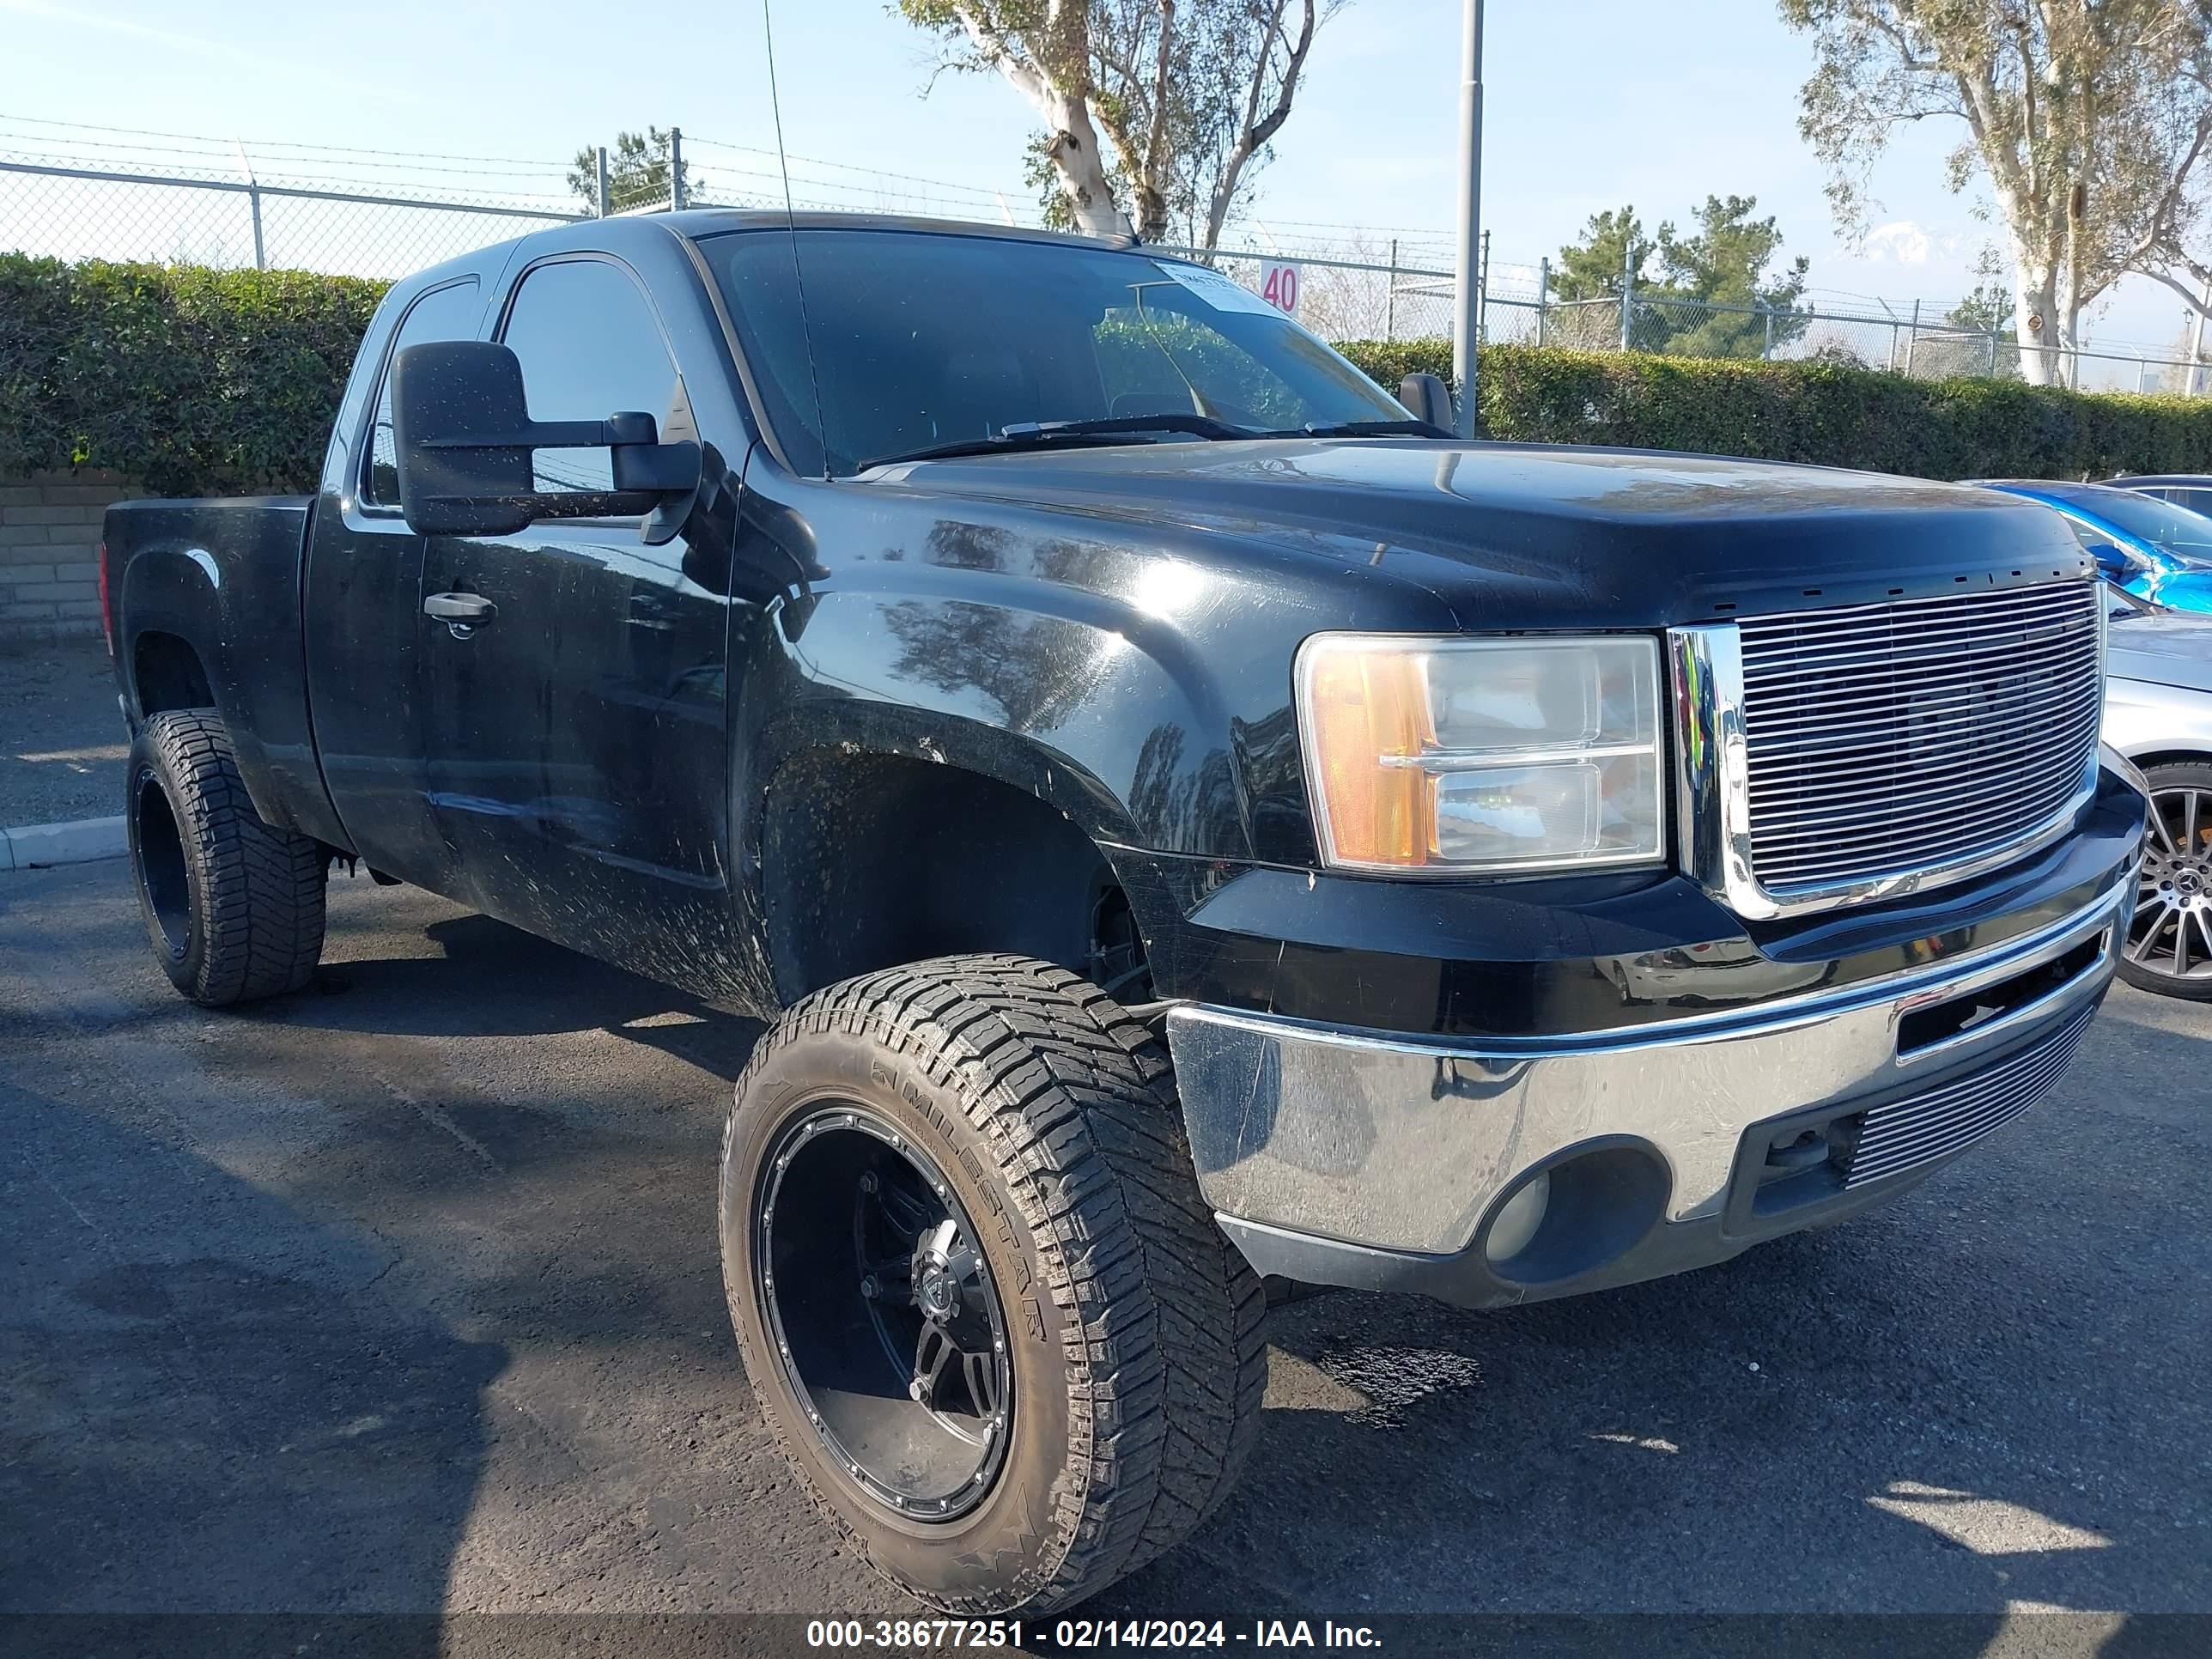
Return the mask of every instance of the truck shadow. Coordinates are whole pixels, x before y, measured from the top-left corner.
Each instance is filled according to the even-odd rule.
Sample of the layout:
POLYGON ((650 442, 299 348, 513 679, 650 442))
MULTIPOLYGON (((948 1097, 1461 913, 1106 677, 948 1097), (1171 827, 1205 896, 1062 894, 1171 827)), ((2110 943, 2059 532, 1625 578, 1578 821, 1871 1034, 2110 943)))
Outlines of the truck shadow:
POLYGON ((602 1030, 667 1053, 733 1082, 763 1028, 758 1020, 728 1011, 661 982, 626 972, 481 915, 463 914, 431 922, 422 932, 443 954, 345 960, 323 966, 311 991, 271 1006, 262 1017, 289 1025, 394 1036, 533 1037, 602 1030))
MULTIPOLYGON (((0 1250, 0 1300, 7 1308, 0 1387, 0 1601, 17 1637, 39 1645, 27 1614, 72 1614, 56 1635, 80 1652, 106 1644, 152 1651, 185 1638, 218 1647, 242 1632, 245 1615, 309 1607, 363 1613, 439 1607, 486 1457, 485 1391, 507 1363, 502 1345, 469 1340, 379 1284, 393 1257, 372 1235, 319 1220, 186 1151, 105 1115, 0 1082, 0 1164, 5 1167, 6 1249, 0 1250), (129 1615, 222 1613, 196 1630, 135 1628, 129 1615)), ((387 1626, 379 1651, 428 1656, 441 1650, 434 1624, 387 1626)))

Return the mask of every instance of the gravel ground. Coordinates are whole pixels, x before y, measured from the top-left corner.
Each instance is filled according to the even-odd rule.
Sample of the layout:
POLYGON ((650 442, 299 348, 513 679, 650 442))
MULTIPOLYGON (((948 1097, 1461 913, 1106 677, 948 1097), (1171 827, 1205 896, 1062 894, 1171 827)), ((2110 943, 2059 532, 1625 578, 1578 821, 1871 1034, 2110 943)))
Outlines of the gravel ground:
MULTIPOLYGON (((323 986, 252 1013, 210 1016, 174 997, 150 961, 123 863, 0 877, 0 1613, 318 1612, 422 1614, 421 1650, 545 1651, 516 1632, 586 1627, 469 1622, 471 1613, 916 1613, 839 1547, 787 1473, 755 1413, 727 1333, 711 1226, 714 1158, 726 1096, 757 1027, 413 892, 338 878, 323 986)), ((1095 1603, 1090 1613, 1252 1620, 1431 1614, 1941 1613, 1949 1623, 1879 1626, 1884 1652, 2184 1652, 2212 1633, 2142 1615, 2212 1610, 2212 1313, 2210 1010, 2118 989, 2054 1097, 1913 1194, 1844 1228, 1776 1242, 1714 1271, 1587 1298, 1480 1316, 1412 1300, 1334 1295, 1277 1312, 1264 1437, 1242 1489, 1190 1545, 1095 1603)), ((1596 1644, 1623 1651, 1779 1651, 1774 1627, 1656 1624, 1596 1644)), ((645 1625, 629 1624, 608 1650, 641 1651, 645 1625)))
POLYGON ((112 666, 101 641, 74 639, 57 642, 0 647, 0 828, 112 816, 122 810, 123 769, 129 743, 118 708, 112 666))

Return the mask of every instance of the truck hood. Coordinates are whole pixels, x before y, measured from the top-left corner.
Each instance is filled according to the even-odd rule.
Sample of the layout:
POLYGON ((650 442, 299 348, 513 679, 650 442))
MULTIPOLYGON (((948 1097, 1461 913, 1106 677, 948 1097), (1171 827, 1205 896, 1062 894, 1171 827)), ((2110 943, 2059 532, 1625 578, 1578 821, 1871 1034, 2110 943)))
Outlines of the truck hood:
POLYGON ((2212 692, 2212 618, 2177 612, 2115 615, 2109 623, 2107 641, 2107 672, 2113 678, 2212 692))
POLYGON ((2086 575, 2093 568, 2057 514, 1998 492, 1869 473, 1654 452, 1423 441, 1307 439, 1227 443, 1182 442, 1009 454, 902 465, 868 476, 872 483, 1117 521, 1202 531, 1379 569, 1437 593, 1467 627, 1478 627, 1509 599, 1514 626, 1649 625, 1955 592, 1960 586, 2086 575))

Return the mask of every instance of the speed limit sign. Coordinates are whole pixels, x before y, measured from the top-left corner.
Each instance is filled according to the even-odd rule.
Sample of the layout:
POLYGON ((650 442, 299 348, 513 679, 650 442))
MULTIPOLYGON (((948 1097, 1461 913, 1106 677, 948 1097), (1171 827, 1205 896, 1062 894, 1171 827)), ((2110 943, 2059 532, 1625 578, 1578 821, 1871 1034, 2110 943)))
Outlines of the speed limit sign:
POLYGON ((1294 318, 1297 312, 1301 285, 1301 276, 1298 265, 1285 263, 1270 263, 1262 267, 1260 295, 1273 307, 1294 318))

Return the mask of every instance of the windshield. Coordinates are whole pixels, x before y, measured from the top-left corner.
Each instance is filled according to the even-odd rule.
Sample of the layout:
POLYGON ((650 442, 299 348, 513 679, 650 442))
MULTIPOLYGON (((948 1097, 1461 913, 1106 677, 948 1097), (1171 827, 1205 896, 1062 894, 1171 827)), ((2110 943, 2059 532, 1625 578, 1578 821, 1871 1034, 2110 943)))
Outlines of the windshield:
MULTIPOLYGON (((702 239, 700 244, 726 299, 770 423, 797 471, 848 474, 874 461, 939 444, 994 438, 1011 424, 1195 414, 1253 432, 1406 418, 1406 410, 1328 347, 1249 293, 1206 268, 1136 252, 969 234, 876 229, 799 229, 795 237, 813 361, 801 325, 792 231, 764 228, 702 239)), ((1127 441, 1190 441, 1189 434, 1137 432, 1127 441)))
POLYGON ((2080 506, 2124 532, 2153 544, 2164 550, 2185 558, 2212 562, 2212 518, 2159 499, 2126 490, 2109 489, 2084 493, 2080 506))

